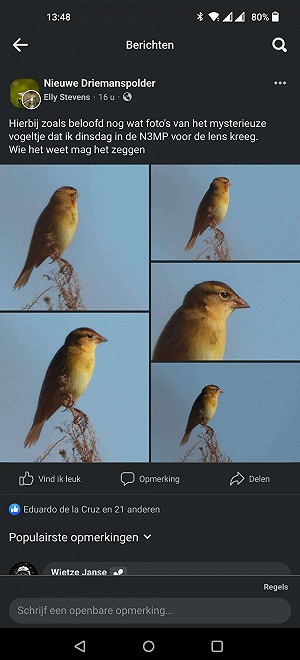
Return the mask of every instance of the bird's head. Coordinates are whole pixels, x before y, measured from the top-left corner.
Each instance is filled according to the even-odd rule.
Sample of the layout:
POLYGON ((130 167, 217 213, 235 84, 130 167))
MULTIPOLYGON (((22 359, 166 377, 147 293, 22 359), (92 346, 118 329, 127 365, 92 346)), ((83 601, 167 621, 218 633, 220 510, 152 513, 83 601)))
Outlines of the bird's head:
POLYGON ((204 309, 208 316, 217 320, 226 319, 235 309, 242 308, 250 308, 249 304, 238 295, 233 289, 223 282, 215 281, 207 281, 196 285, 186 294, 183 305, 188 308, 193 307, 197 307, 202 310, 204 309))
POLYGON ((52 197, 55 201, 64 202, 68 201, 74 206, 78 205, 77 204, 77 200, 79 196, 79 194, 76 189, 70 186, 65 186, 61 187, 55 191, 52 197))
POLYGON ((74 330, 66 336, 65 344, 66 346, 79 347, 86 351, 95 350, 96 346, 100 343, 108 341, 108 340, 94 330, 86 327, 82 327, 74 330))
POLYGON ((212 385, 208 385, 203 388, 202 393, 205 396, 216 398, 218 399, 218 397, 220 393, 224 393, 222 389, 219 387, 215 385, 211 384, 212 385))
POLYGON ((214 194, 223 194, 223 193, 228 191, 230 186, 231 186, 231 183, 228 178, 224 177, 216 177, 212 182, 210 186, 214 194))

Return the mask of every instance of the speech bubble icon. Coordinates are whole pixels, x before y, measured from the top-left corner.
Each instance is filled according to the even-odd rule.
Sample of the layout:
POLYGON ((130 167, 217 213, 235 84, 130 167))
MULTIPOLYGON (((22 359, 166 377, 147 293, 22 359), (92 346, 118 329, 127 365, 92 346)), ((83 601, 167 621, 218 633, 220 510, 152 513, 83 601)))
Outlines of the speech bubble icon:
POLYGON ((120 476, 120 479, 123 485, 125 486, 128 484, 134 483, 135 479, 135 473, 131 472, 122 472, 120 476))

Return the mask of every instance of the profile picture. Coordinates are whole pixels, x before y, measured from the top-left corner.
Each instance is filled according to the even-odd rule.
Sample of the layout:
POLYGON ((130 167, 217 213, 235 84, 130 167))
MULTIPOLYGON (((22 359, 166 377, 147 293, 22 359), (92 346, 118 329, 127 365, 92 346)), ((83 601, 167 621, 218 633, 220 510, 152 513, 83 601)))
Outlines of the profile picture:
POLYGON ((34 575, 38 575, 38 573, 36 569, 33 565, 28 562, 19 562, 12 566, 9 572, 9 575, 26 576, 34 575))
MULTIPOLYGON (((30 93, 30 96, 37 91, 39 99, 38 105, 40 104, 41 98, 39 94, 40 88, 39 83, 35 79, 29 78, 18 78, 11 82, 10 89, 10 100, 13 105, 18 108, 29 108, 23 102, 23 97, 25 93, 30 93)), ((31 98, 31 103, 36 103, 36 99, 31 98)), ((27 99, 27 103, 30 101, 27 99)), ((34 107, 38 107, 36 104, 34 107)))
POLYGON ((41 101, 41 97, 39 93, 39 92, 36 91, 31 89, 23 93, 21 97, 22 99, 22 103, 25 108, 31 110, 35 109, 40 106, 41 101))

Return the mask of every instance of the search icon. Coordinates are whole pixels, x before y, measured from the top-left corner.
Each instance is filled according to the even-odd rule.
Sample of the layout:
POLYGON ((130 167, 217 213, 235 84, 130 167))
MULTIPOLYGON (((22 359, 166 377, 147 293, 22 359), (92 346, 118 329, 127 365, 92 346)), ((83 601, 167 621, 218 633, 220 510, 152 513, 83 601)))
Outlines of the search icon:
POLYGON ((282 51, 286 53, 288 49, 286 48, 285 41, 282 37, 277 37, 273 39, 272 44, 273 48, 278 51, 282 50, 282 51), (279 43, 279 45, 275 45, 278 43, 279 43))

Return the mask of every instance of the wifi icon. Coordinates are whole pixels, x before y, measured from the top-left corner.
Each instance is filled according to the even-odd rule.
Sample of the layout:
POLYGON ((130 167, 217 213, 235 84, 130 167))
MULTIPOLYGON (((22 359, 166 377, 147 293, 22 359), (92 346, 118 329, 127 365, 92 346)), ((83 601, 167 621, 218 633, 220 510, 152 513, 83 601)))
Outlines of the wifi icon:
POLYGON ((210 20, 214 21, 219 20, 219 13, 217 12, 212 12, 207 15, 212 19, 210 20))

